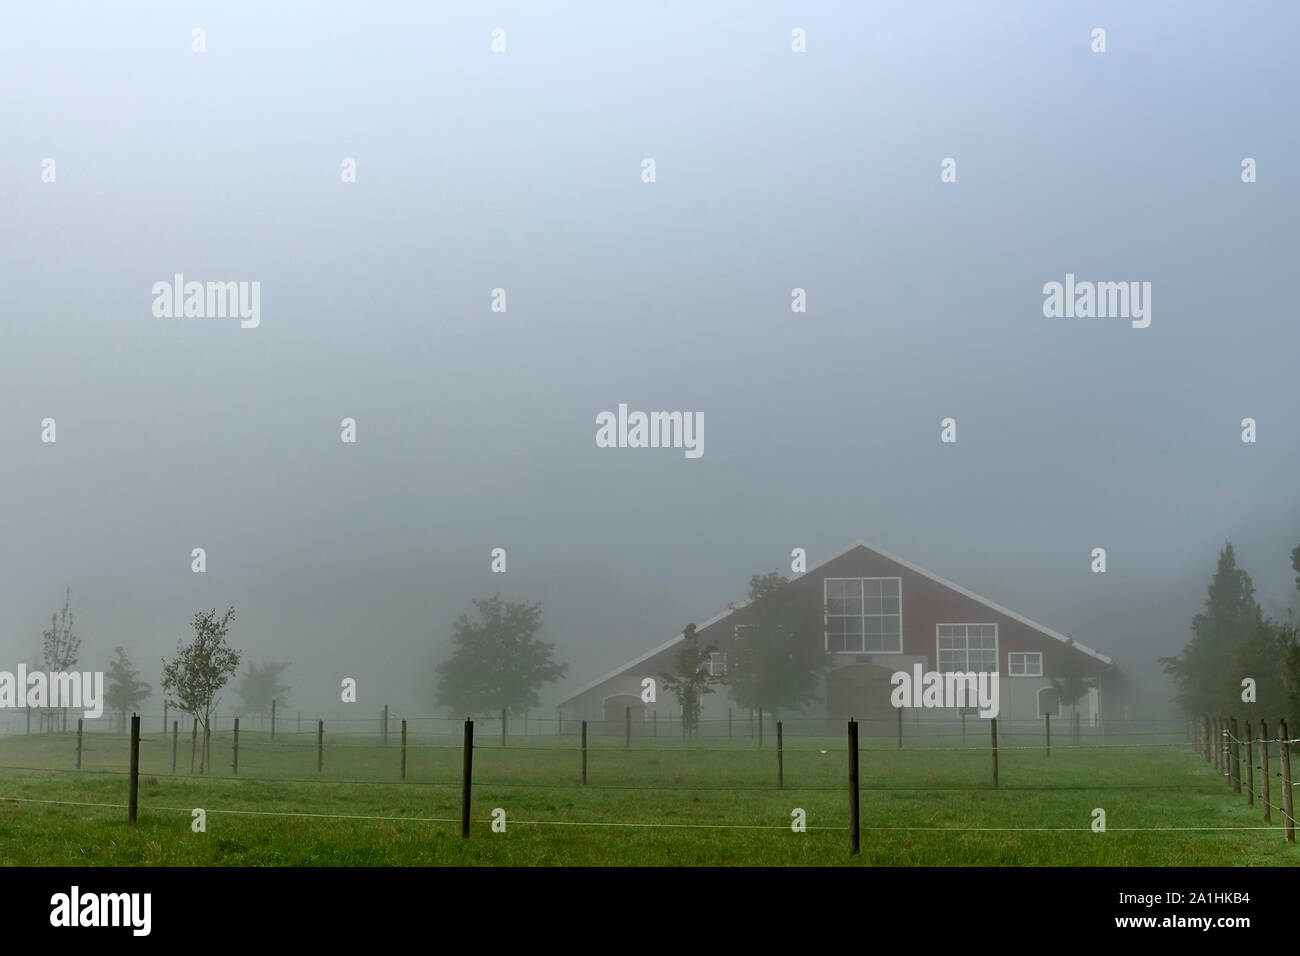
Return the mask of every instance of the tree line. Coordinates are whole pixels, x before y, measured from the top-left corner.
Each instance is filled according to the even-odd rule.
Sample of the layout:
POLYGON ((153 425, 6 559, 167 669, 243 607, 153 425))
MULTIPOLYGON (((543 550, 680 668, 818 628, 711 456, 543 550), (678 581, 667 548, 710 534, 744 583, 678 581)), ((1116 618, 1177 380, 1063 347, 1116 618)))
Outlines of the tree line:
MULTIPOLYGON (((274 699, 284 704, 290 688, 280 680, 289 662, 254 662, 229 646, 229 627, 235 611, 232 607, 219 617, 215 609, 196 614, 192 624, 194 635, 190 642, 179 641, 175 657, 163 659, 160 686, 167 704, 199 720, 209 736, 211 719, 221 699, 221 694, 244 661, 246 669, 235 688, 240 700, 238 716, 269 713, 274 699)), ((153 695, 153 685, 141 679, 141 674, 123 645, 117 645, 105 671, 104 709, 118 719, 120 729, 125 727, 127 714, 138 711, 153 695)), ((51 627, 43 632, 41 653, 31 667, 49 672, 72 672, 81 660, 82 644, 71 605, 71 591, 67 588, 63 608, 51 614, 51 627)), ((41 728, 46 731, 67 730, 67 708, 45 708, 40 712, 41 728)))
MULTIPOLYGON (((1188 714, 1196 717, 1250 713, 1269 720, 1285 715, 1292 727, 1300 727, 1300 649, 1294 617, 1289 610, 1284 620, 1268 616, 1255 597, 1255 588, 1248 572, 1237 565, 1234 548, 1229 542, 1220 552, 1202 609, 1192 620, 1190 638, 1179 654, 1158 661, 1176 686, 1175 702, 1188 714)), ((1297 574, 1295 585, 1300 590, 1300 545, 1291 552, 1291 567, 1297 574)))
MULTIPOLYGON (((775 571, 750 576, 747 602, 741 607, 731 606, 744 637, 734 644, 724 668, 719 666, 717 643, 702 645, 694 624, 684 626, 683 640, 667 669, 656 676, 660 687, 677 699, 684 732, 697 734, 704 697, 725 683, 731 699, 742 707, 776 713, 797 710, 818 697, 820 675, 831 666, 832 658, 824 649, 820 608, 811 608, 785 587, 789 580, 775 571)), ((476 620, 462 614, 454 624, 451 654, 437 666, 435 704, 457 715, 521 715, 539 704, 540 688, 563 677, 569 666, 554 659, 554 646, 537 638, 542 626, 540 604, 503 601, 499 594, 484 600, 475 600, 476 620)))

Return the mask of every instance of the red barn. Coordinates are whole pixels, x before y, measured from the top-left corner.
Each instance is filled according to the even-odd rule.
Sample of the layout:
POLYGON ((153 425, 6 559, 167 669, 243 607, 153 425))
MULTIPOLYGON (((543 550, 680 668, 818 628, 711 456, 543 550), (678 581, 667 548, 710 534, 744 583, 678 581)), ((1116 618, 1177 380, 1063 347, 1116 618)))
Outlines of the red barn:
MULTIPOLYGON (((819 697, 797 713, 778 715, 787 720, 826 721, 828 731, 851 716, 871 720, 896 719, 890 697, 895 672, 912 673, 916 664, 925 672, 971 672, 996 674, 999 719, 1011 721, 1040 721, 1045 714, 1068 719, 1076 711, 1085 725, 1099 725, 1104 714, 1121 717, 1122 676, 1110 657, 916 565, 860 541, 797 576, 781 588, 781 596, 821 620, 821 627, 804 631, 830 655, 831 665, 819 683, 819 697), (1073 706, 1063 703, 1051 680, 1068 675, 1090 682, 1091 687, 1073 706)), ((643 680, 669 672, 684 637, 681 633, 576 691, 558 705, 566 721, 587 719, 598 730, 621 733, 629 706, 639 734, 653 721, 676 724, 680 709, 670 694, 658 694, 655 703, 642 702, 643 680)), ((723 677, 750 620, 763 611, 762 603, 737 605, 697 626, 698 646, 714 648, 708 668, 723 677)), ((728 710, 736 711, 724 683, 704 698, 702 733, 727 733, 728 710)), ((958 719, 957 709, 939 708, 908 713, 908 720, 958 719)), ((735 711, 734 719, 746 726, 751 713, 735 711)))

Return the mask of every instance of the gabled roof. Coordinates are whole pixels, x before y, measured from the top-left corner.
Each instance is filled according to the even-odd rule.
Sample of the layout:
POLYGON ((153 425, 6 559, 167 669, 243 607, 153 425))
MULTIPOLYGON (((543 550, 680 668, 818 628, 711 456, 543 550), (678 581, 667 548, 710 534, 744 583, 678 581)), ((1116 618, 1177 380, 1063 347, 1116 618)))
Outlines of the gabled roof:
POLYGON ((1113 660, 1108 656, 1075 641, 1069 637, 1002 606, 961 586, 947 580, 928 570, 862 541, 857 541, 834 557, 839 557, 857 547, 863 547, 893 562, 903 566, 991 609, 1063 643, 1108 665, 1113 664, 1113 660))
MULTIPOLYGON (((1111 658, 1075 641, 1069 637, 993 602, 922 567, 890 553, 863 540, 857 540, 811 567, 800 576, 805 576, 859 548, 867 550, 958 593, 1096 659, 1106 665, 1114 664, 1111 658)), ((562 705, 684 640, 684 632, 680 632, 669 640, 583 686, 560 701, 562 705)), ((698 633, 753 602, 748 600, 732 606, 697 626, 698 633)))

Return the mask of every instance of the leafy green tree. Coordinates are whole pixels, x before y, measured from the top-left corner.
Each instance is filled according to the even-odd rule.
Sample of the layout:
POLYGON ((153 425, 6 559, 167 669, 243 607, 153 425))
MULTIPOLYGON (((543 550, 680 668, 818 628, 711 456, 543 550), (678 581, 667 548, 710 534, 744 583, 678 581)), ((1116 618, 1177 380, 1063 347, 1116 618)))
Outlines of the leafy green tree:
MULTIPOLYGON (((1288 718, 1289 730, 1300 728, 1300 644, 1297 640, 1297 630, 1294 618, 1289 615, 1287 621, 1277 625, 1278 641, 1281 650, 1280 663, 1281 678, 1287 702, 1286 711, 1288 718)), ((1297 572, 1296 585, 1300 590, 1300 545, 1291 552, 1291 567, 1297 572)))
POLYGON ((830 667, 831 657, 824 649, 821 614, 811 611, 786 586, 789 581, 776 570, 768 574, 751 576, 749 586, 750 604, 735 613, 738 634, 728 663, 726 680, 731 698, 742 707, 767 711, 772 714, 794 710, 817 698, 821 675, 830 667))
POLYGON ((1234 549, 1229 542, 1221 551, 1214 576, 1208 588, 1205 610, 1194 617, 1192 626, 1193 636, 1178 656, 1162 658, 1158 661, 1178 686, 1175 699, 1186 712, 1196 715, 1232 712, 1240 703, 1240 677, 1233 668, 1234 650, 1247 639, 1256 626, 1260 611, 1254 596, 1254 588, 1248 573, 1236 566, 1234 549))
POLYGON ((273 700, 283 703, 290 689, 288 685, 281 682, 281 676, 290 665, 289 662, 257 664, 249 659, 245 674, 241 675, 236 691, 241 701, 240 715, 265 715, 271 712, 273 700))
POLYGON ((1084 678, 1081 673, 1076 655, 1072 650, 1073 641, 1069 639, 1063 660, 1059 678, 1050 678, 1050 683, 1055 690, 1062 704, 1070 707, 1072 716, 1076 713, 1077 704, 1096 684, 1095 680, 1084 678))
POLYGON ((107 687, 104 695, 106 708, 120 714, 120 725, 124 727, 127 713, 135 711, 141 703, 151 695, 151 684, 137 679, 141 672, 131 668, 131 662, 121 645, 115 647, 116 659, 110 662, 107 676, 107 687))
POLYGON ((710 668, 711 654, 716 651, 716 644, 701 649, 694 624, 689 624, 683 629, 684 642, 673 659, 672 670, 658 675, 662 687, 674 695, 680 703, 683 734, 693 736, 698 734, 703 696, 713 692, 713 686, 723 681, 722 676, 713 674, 710 668))
POLYGON ((1232 715, 1244 712, 1251 717, 1265 716, 1272 719, 1286 710, 1288 705, 1288 695, 1285 681, 1288 638, 1288 627, 1267 617, 1257 608, 1250 628, 1234 646, 1230 657, 1229 673, 1235 683, 1231 690, 1233 698, 1226 702, 1225 714, 1232 715), (1255 703, 1241 701, 1243 677, 1255 680, 1255 703))
POLYGON ((211 718, 220 700, 220 694, 237 670, 240 662, 240 653, 228 645, 229 625, 234 616, 234 608, 230 607, 220 618, 215 610, 196 613, 192 624, 195 634, 189 645, 178 642, 176 657, 169 661, 164 658, 161 684, 170 704, 198 719, 204 731, 203 768, 211 767, 211 718))
POLYGON ((563 677, 569 665, 553 661, 554 645, 536 638, 542 627, 540 604, 503 601, 498 594, 489 599, 472 601, 479 615, 476 622, 463 613, 453 624, 453 651, 449 658, 438 665, 435 695, 436 704, 458 715, 499 714, 504 707, 510 714, 519 714, 539 704, 538 689, 563 677))

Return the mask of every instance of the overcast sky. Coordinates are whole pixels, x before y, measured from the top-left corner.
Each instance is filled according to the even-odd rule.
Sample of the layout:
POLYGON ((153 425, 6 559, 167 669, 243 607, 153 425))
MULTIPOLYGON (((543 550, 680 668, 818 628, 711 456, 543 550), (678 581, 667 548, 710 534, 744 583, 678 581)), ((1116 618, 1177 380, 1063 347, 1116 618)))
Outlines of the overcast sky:
POLYGON ((358 678, 361 711, 431 712, 431 669, 472 597, 542 600, 547 638, 572 668, 557 697, 743 597, 749 574, 788 566, 794 546, 815 561, 862 537, 1103 651, 1137 674, 1183 643, 1222 543, 1231 538, 1268 608, 1293 601, 1289 550, 1300 542, 1300 335, 1294 299, 1297 129, 1293 4, 785 3, 550 3, 9 5, 0 34, 0 268, 7 311, 0 329, 0 669, 30 659, 69 586, 89 668, 123 643, 151 681, 198 609, 235 605, 234 643, 257 660, 290 660, 291 709, 338 711, 339 679, 358 678), (703 413, 705 451, 597 448, 595 416, 618 407, 703 413), (1044 318, 1042 286, 1072 273, 1080 280, 1151 282, 1151 326, 1114 318, 1044 318), (260 281, 261 321, 155 317, 151 286, 180 272, 190 281, 260 281), (491 548, 507 548, 508 573, 489 573, 491 548), (1108 573, 1090 572, 1092 548, 1107 548, 1108 573), (957 420, 957 443, 940 443, 942 418, 957 420), (1242 418, 1257 419, 1258 443, 1241 442, 1242 418), (340 442, 342 418, 356 418, 357 443, 340 442), (207 549, 207 573, 190 572, 194 547, 207 549), (1258 182, 1241 182, 1242 158, 1256 159, 1258 182), (490 311, 492 289, 507 290, 507 312, 490 311), (57 443, 41 443, 44 418, 57 420, 57 443), (1106 53, 1091 52, 1093 27, 1106 29, 1106 53), (791 312, 793 288, 806 289, 807 312, 791 312), (792 53, 792 29, 806 30, 807 53, 792 53), (946 157, 957 160, 957 182, 939 181, 946 157), (356 159, 356 183, 341 182, 343 159, 356 159), (491 52, 493 28, 505 30, 506 52, 491 52))

